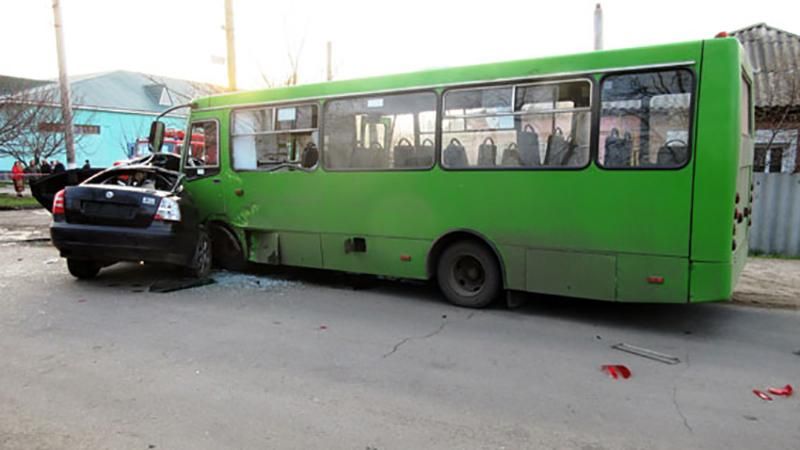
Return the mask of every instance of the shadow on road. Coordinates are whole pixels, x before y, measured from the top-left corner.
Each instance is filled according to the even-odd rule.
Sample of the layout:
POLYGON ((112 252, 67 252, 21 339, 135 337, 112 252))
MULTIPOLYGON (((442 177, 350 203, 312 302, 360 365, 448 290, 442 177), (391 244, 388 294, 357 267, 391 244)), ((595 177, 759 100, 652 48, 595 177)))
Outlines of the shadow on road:
MULTIPOLYGON (((533 316, 577 323, 676 335, 686 335, 698 333, 705 335, 714 334, 716 330, 738 320, 739 316, 746 313, 742 308, 735 308, 723 303, 701 304, 638 304, 595 301, 574 298, 531 294, 522 294, 523 303, 519 308, 511 310, 500 304, 488 309, 485 313, 506 315, 509 319, 533 316)), ((365 290, 394 297, 394 300, 412 303, 436 304, 445 302, 434 283, 428 282, 389 279, 371 276, 357 275, 324 270, 269 266, 253 266, 244 274, 337 289, 360 291, 365 290)), ((153 282, 182 276, 180 269, 167 266, 120 263, 104 269, 97 279, 86 283, 97 288, 125 289, 134 292, 146 292, 153 282)))

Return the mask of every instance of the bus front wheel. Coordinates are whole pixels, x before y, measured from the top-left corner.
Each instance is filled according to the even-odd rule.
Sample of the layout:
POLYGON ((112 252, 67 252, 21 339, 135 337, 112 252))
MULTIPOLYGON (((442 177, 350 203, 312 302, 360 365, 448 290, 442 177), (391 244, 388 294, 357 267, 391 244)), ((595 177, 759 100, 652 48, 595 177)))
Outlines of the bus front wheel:
POLYGON ((450 302, 458 306, 474 308, 481 308, 489 305, 498 297, 502 286, 500 269, 494 255, 485 245, 472 241, 459 241, 446 248, 439 259, 437 270, 437 279, 441 291, 450 302))

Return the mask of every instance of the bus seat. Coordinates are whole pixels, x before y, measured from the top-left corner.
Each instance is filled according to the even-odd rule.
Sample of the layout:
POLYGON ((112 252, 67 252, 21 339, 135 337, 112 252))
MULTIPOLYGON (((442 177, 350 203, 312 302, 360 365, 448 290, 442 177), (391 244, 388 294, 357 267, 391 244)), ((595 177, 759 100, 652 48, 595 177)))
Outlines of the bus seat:
POLYGON ((491 137, 487 137, 479 147, 478 150, 478 167, 494 167, 496 164, 497 147, 491 137))
POLYGON ((416 166, 415 157, 415 146, 405 137, 399 140, 396 146, 395 145, 393 151, 394 163, 394 167, 403 168, 416 166))
POLYGON ((434 146, 434 142, 430 139, 426 138, 416 150, 414 158, 414 167, 429 167, 433 165, 435 151, 434 146))
POLYGON ((657 165, 661 167, 677 167, 682 165, 687 161, 688 147, 682 140, 672 140, 667 142, 661 147, 659 149, 657 155, 657 165))
POLYGON ((310 168, 314 167, 317 163, 319 159, 319 152, 316 145, 312 142, 309 142, 304 148, 302 152, 301 159, 301 166, 305 168, 310 168))
POLYGON ((370 150, 366 148, 361 146, 356 146, 353 150, 351 154, 350 163, 346 168, 366 168, 371 167, 371 162, 372 156, 370 150))
POLYGON ((623 167, 630 166, 631 162, 632 146, 632 139, 630 133, 626 132, 624 137, 620 137, 618 128, 612 128, 605 142, 605 153, 604 166, 611 167, 623 167))
POLYGON ((510 167, 519 167, 523 165, 518 147, 516 143, 511 143, 503 152, 501 159, 501 166, 510 167))
POLYGON ((557 127, 554 133, 549 136, 547 144, 547 147, 544 164, 548 166, 564 166, 571 155, 569 155, 571 146, 569 141, 564 138, 562 130, 557 127))
POLYGON ((369 148, 357 147, 352 152, 350 168, 367 169, 380 169, 388 167, 388 158, 385 149, 377 142, 373 142, 369 148))
POLYGON ((453 138, 443 152, 443 162, 445 166, 453 168, 459 168, 468 167, 469 165, 465 149, 458 139, 453 138))
POLYGON ((541 165, 541 161, 539 147, 539 139, 538 135, 532 126, 528 123, 522 131, 518 132, 517 138, 518 146, 518 151, 521 165, 529 167, 536 167, 541 165))

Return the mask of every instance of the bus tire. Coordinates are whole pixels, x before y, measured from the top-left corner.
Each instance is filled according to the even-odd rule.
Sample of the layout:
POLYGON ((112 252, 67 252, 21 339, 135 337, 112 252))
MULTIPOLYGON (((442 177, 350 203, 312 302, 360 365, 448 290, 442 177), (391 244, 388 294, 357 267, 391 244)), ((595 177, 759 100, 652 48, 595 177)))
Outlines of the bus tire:
POLYGON ((67 266, 71 275, 81 280, 91 279, 97 276, 101 268, 100 264, 94 261, 88 260, 78 260, 80 259, 67 258, 67 266))
POLYGON ((464 240, 452 244, 446 248, 439 258, 437 268, 437 278, 440 289, 449 302, 458 306, 473 308, 482 308, 489 305, 498 298, 502 287, 502 280, 499 266, 494 255, 485 245, 471 240, 464 240))

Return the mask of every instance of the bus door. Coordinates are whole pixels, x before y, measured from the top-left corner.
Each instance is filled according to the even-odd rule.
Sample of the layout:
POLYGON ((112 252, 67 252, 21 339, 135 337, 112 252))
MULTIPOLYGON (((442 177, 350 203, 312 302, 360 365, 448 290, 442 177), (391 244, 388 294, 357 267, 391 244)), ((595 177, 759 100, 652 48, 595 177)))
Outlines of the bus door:
POLYGON ((318 224, 315 214, 318 210, 313 203, 303 203, 303 200, 319 199, 320 189, 316 184, 319 180, 317 169, 320 154, 316 103, 251 108, 232 111, 231 148, 231 169, 223 181, 226 214, 231 225, 245 234, 250 251, 250 259, 259 262, 313 266, 320 263, 321 255, 318 237, 311 236, 301 225, 318 224))
POLYGON ((186 176, 184 183, 192 193, 193 199, 198 209, 201 222, 222 214, 224 210, 220 185, 220 120, 216 118, 191 119, 189 134, 185 138, 183 144, 183 172, 186 176))

